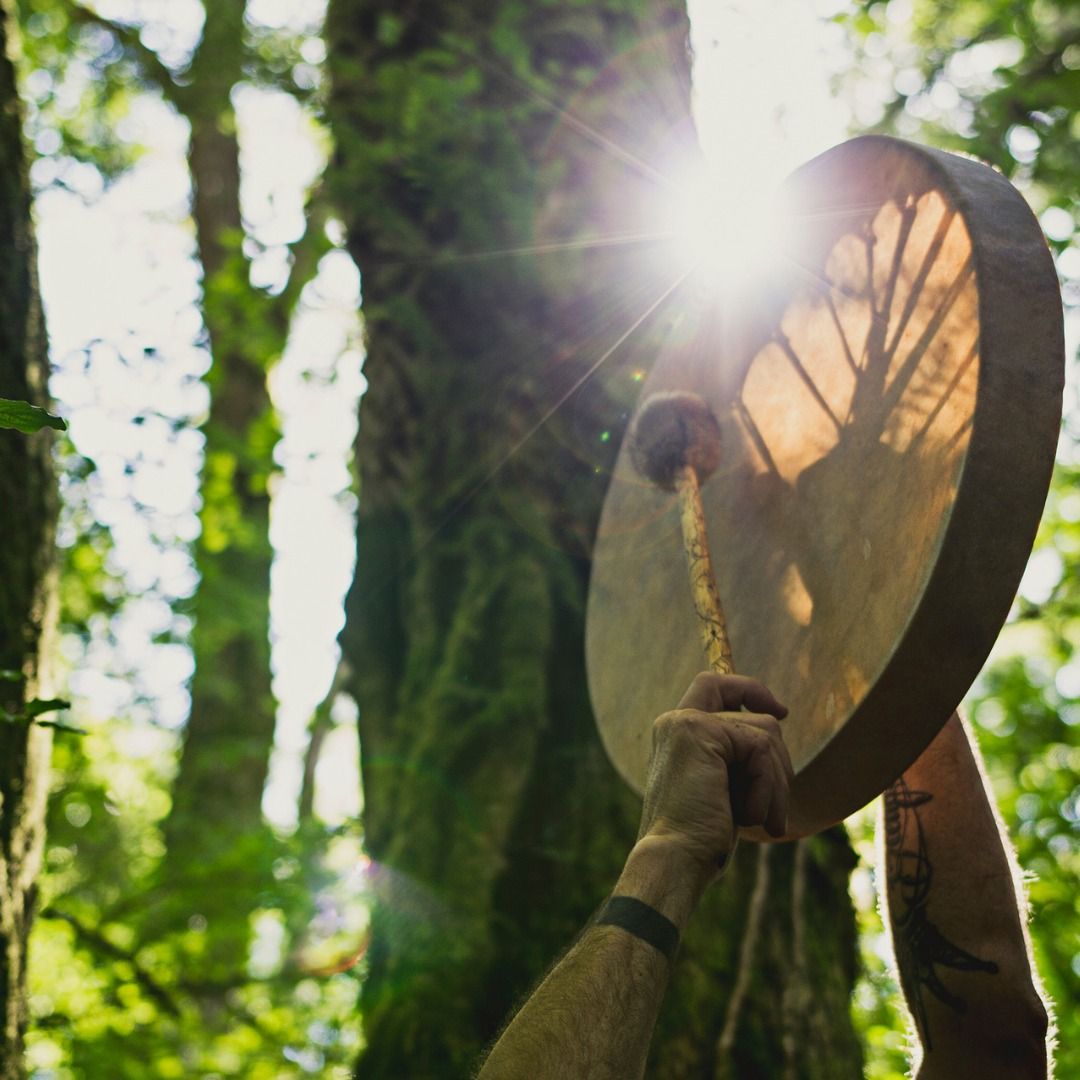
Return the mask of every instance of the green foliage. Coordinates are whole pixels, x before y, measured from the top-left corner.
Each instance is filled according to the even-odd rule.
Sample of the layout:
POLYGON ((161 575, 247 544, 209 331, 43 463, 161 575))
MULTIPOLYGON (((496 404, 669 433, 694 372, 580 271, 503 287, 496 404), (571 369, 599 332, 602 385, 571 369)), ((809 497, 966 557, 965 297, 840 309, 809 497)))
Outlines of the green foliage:
MULTIPOLYGON (((80 734, 87 734, 84 730, 60 722, 40 719, 45 714, 70 708, 70 702, 60 699, 43 699, 33 698, 22 703, 21 708, 14 712, 0 705, 0 722, 15 724, 32 724, 80 734)), ((0 683, 20 684, 23 679, 22 672, 4 669, 0 671, 0 683)))
POLYGON ((316 112, 322 111, 325 84, 322 67, 325 51, 318 24, 297 29, 271 28, 254 24, 249 20, 246 27, 247 37, 245 76, 252 84, 279 89, 305 103, 316 112))
POLYGON ((889 4, 862 1, 844 18, 852 29, 860 56, 854 70, 865 78, 869 70, 878 86, 897 88, 887 95, 878 117, 866 119, 878 127, 976 156, 998 167, 1030 194, 1037 212, 1054 205, 1067 213, 1053 217, 1047 238, 1058 253, 1068 249, 1080 204, 1080 10, 1071 0, 1042 0, 1028 5, 1005 0, 972 0, 946 5, 916 0, 910 24, 891 17, 889 4))
POLYGON ((861 973, 852 998, 852 1015, 863 1042, 866 1054, 865 1080, 901 1080, 909 1076, 909 1058, 915 1042, 899 990, 890 937, 882 919, 874 877, 879 861, 876 849, 879 807, 876 801, 846 822, 848 832, 859 859, 859 865, 851 877, 851 890, 856 909, 859 935, 861 973))
MULTIPOLYGON (((236 912, 227 887, 206 881, 198 915, 165 932, 162 908, 170 899, 154 892, 164 852, 161 827, 170 809, 169 787, 175 736, 118 719, 96 724, 85 739, 57 744, 41 915, 34 930, 30 1001, 33 1023, 28 1052, 31 1075, 63 1080, 103 1077, 164 1079, 232 1074, 256 1078, 318 1076, 345 1080, 358 1045, 356 999, 362 966, 349 966, 364 940, 366 913, 353 885, 342 885, 340 868, 358 859, 357 839, 352 829, 328 830, 312 823, 292 836, 265 836, 275 875, 256 912, 236 912), (224 919, 255 929, 255 941, 247 972, 221 997, 197 976, 209 924, 224 919)), ((220 861, 221 852, 207 851, 208 862, 220 861)))
POLYGON ((70 708, 70 702, 60 699, 30 699, 20 712, 12 713, 4 709, 0 709, 0 722, 16 724, 32 724, 61 731, 84 735, 88 732, 84 729, 55 720, 43 720, 39 718, 46 713, 70 708))
MULTIPOLYGON (((143 149, 129 121, 141 94, 158 94, 183 112, 193 104, 199 90, 190 81, 191 46, 163 20, 127 21, 108 17, 109 5, 61 0, 15 0, 15 14, 22 33, 19 53, 21 89, 27 106, 27 127, 38 154, 50 160, 51 167, 38 173, 52 182, 82 188, 73 165, 90 164, 107 184, 118 178, 142 157, 143 149), (144 43, 153 39, 157 51, 144 43)), ((321 66, 324 55, 318 24, 268 28, 249 19, 244 24, 243 78, 252 85, 283 90, 318 113, 321 109, 323 86, 321 66)))
POLYGON ((53 182, 67 183, 76 163, 91 163, 106 183, 123 174, 141 155, 142 149, 124 122, 144 82, 139 68, 111 34, 76 16, 78 6, 63 0, 36 0, 13 5, 21 31, 20 84, 27 111, 27 130, 38 154, 50 158, 55 166, 49 170, 53 182))
MULTIPOLYGON (((109 526, 146 533, 144 548, 186 558, 186 543, 128 487, 127 517, 116 516, 117 474, 135 475, 142 450, 91 462, 62 442, 62 654, 77 676, 95 678, 119 704, 90 721, 80 747, 58 746, 40 919, 35 927, 29 1063, 35 1077, 346 1076, 357 1049, 356 993, 367 909, 341 868, 360 854, 354 829, 329 830, 309 820, 292 836, 278 836, 258 820, 261 776, 251 781, 250 761, 269 757, 273 734, 268 641, 268 491, 278 430, 266 396, 265 375, 284 347, 293 307, 329 244, 322 227, 326 209, 312 197, 306 232, 288 246, 292 272, 272 289, 251 285, 252 254, 266 249, 240 228, 221 230, 213 213, 196 221, 204 264, 202 316, 214 354, 205 474, 196 656, 203 681, 224 707, 203 743, 215 768, 217 806, 242 802, 228 782, 246 780, 244 816, 239 822, 202 803, 188 819, 177 813, 178 711, 149 688, 161 659, 190 665, 192 599, 160 583, 133 585, 109 526), (156 625, 153 643, 132 649, 132 628, 141 622, 156 625), (268 721, 260 733, 227 730, 257 710, 268 721), (201 826, 190 847, 182 849, 177 835, 194 822, 201 826), (226 970, 215 959, 223 943, 240 959, 226 970)), ((63 185, 90 199, 140 161, 137 136, 150 94, 206 132, 236 133, 230 95, 242 82, 285 90, 317 110, 322 52, 315 27, 278 30, 240 19, 244 4, 232 5, 203 43, 183 40, 163 16, 139 5, 95 7, 66 0, 21 5, 28 130, 40 155, 33 174, 38 186, 63 185)), ((222 191, 221 217, 241 222, 235 141, 221 140, 192 186, 222 191)), ((128 357, 101 341, 85 349, 86 367, 114 349, 122 367, 159 363, 151 348, 128 357)), ((175 433, 192 422, 164 407, 126 421, 175 433)))
POLYGON ((67 424, 63 419, 27 402, 0 398, 0 428, 14 429, 26 434, 33 434, 45 427, 59 430, 66 430, 67 424))

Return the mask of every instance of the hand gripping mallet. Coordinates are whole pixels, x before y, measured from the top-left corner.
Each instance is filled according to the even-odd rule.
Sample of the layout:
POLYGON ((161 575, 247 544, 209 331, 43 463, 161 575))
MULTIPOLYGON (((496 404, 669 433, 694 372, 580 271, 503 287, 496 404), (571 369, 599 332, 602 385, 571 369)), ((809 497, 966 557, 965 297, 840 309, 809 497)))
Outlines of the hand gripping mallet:
POLYGON ((706 657, 711 670, 718 674, 735 674, 724 614, 710 557, 700 486, 718 466, 721 454, 719 424, 705 400, 690 392, 662 392, 651 396, 637 414, 630 432, 630 455, 635 468, 646 478, 664 490, 677 492, 681 529, 693 601, 698 618, 706 657))
POLYGON ((723 610, 710 558, 700 486, 716 468, 720 459, 720 428, 708 404, 698 395, 687 392, 662 392, 649 397, 635 418, 630 435, 630 457, 640 473, 663 490, 674 491, 678 494, 682 535, 694 605, 699 620, 706 657, 711 670, 720 674, 733 674, 734 668, 723 610))

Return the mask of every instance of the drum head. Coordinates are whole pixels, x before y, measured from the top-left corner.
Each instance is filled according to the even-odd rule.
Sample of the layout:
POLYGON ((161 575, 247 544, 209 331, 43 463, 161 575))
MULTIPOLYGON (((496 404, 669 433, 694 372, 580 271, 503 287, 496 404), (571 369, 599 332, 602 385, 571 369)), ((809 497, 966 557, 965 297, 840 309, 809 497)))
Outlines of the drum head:
MULTIPOLYGON (((783 730, 797 773, 789 824, 791 836, 806 835, 841 819, 875 797, 917 757, 956 707, 986 658, 1007 614, 1031 547, 1048 487, 1060 423, 1064 349, 1058 279, 1038 224, 1021 196, 999 173, 971 160, 881 136, 849 141, 811 161, 789 178, 790 244, 776 274, 738 303, 678 315, 642 394, 685 389, 706 398, 721 425, 723 458, 702 491, 713 559, 738 671, 762 680, 792 710, 783 730)), ((594 708, 604 744, 619 773, 640 793, 644 784, 654 716, 672 708, 704 660, 683 557, 675 496, 652 487, 635 472, 624 444, 609 487, 596 543, 587 619, 587 661, 594 708)))

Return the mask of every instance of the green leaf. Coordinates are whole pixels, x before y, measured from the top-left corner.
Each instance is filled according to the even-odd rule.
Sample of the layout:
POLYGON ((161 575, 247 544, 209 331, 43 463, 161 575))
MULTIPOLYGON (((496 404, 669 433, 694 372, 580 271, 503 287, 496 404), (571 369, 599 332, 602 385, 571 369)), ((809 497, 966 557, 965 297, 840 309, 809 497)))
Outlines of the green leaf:
POLYGON ((38 719, 46 713, 70 708, 70 702, 62 699, 33 699, 25 703, 22 712, 12 713, 0 706, 0 722, 16 724, 31 724, 84 735, 89 733, 84 729, 58 721, 38 719))
POLYGON ((70 702, 62 699, 33 699, 25 703, 21 716, 26 720, 33 721, 39 716, 45 713, 70 708, 70 702))
POLYGON ((35 721, 38 726, 43 727, 52 728, 59 731, 63 731, 83 735, 89 734, 87 730, 76 726, 56 721, 40 720, 35 721))
POLYGON ((26 434, 32 434, 47 426, 57 430, 67 430, 67 424, 63 419, 25 401, 0 398, 0 428, 14 429, 26 434))
POLYGON ((18 682, 22 681, 23 676, 21 672, 8 669, 0 669, 0 682, 18 682))

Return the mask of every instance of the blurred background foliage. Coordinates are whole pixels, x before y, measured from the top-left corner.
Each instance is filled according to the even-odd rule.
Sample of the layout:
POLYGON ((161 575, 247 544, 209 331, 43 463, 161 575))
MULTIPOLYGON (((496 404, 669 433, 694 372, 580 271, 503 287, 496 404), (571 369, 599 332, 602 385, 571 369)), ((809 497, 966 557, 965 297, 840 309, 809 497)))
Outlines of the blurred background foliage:
MULTIPOLYGON (((48 198, 60 194, 92 208, 129 199, 137 208, 133 244, 149 249, 147 269, 182 283, 151 309, 107 338, 79 339, 79 322, 53 301, 53 391, 75 421, 58 451, 62 497, 61 649, 80 715, 89 713, 87 737, 57 740, 46 865, 32 950, 30 1074, 43 1077, 347 1075, 359 1045, 355 961, 363 952, 366 912, 356 899, 357 827, 315 816, 312 774, 286 827, 268 828, 260 811, 274 741, 270 654, 270 488, 289 461, 268 389, 267 369, 280 367, 294 315, 319 307, 319 295, 301 296, 334 246, 317 193, 318 170, 296 193, 301 205, 267 210, 276 192, 241 192, 241 141, 234 94, 292 101, 302 135, 294 156, 322 159, 320 4, 291 5, 288 13, 255 4, 131 4, 89 6, 37 1, 16 6, 21 38, 19 68, 43 232, 44 278, 49 281, 48 198), (153 160, 161 126, 178 123, 172 171, 153 160), (213 729, 209 754, 191 753, 198 716, 213 729), (138 223, 140 213, 159 227, 155 236, 138 223)), ((316 356, 289 377, 335 386, 338 360, 360 366, 343 339, 328 370, 316 356)), ((337 492, 351 498, 344 456, 356 423, 346 420, 339 433, 337 492)), ((95 259, 121 292, 132 290, 132 272, 101 251, 95 259)), ((321 743, 333 722, 330 701, 314 716, 321 743)))
MULTIPOLYGON (((146 495, 148 471, 162 455, 185 455, 197 472, 208 405, 206 318, 193 287, 194 349, 166 359, 146 337, 90 342, 54 357, 54 390, 73 428, 60 443, 63 654, 84 738, 62 733, 56 740, 45 874, 32 946, 29 1070, 37 1078, 348 1075, 362 1039, 356 1005, 365 933, 361 838, 354 817, 318 814, 311 789, 320 745, 346 712, 326 679, 326 703, 311 713, 313 734, 291 821, 256 830, 205 857, 226 880, 249 863, 267 867, 250 904, 234 905, 228 889, 203 891, 179 920, 156 918, 191 660, 192 607, 196 593, 194 490, 186 505, 156 505, 146 495), (121 454, 99 454, 79 423, 80 410, 118 408, 92 399, 86 378, 104 368, 114 382, 150 370, 144 396, 124 414, 121 454), (210 928, 246 941, 244 963, 224 973, 206 960, 210 928), (131 559, 133 529, 157 568, 147 575, 131 559), (108 717, 80 715, 79 704, 95 696, 113 703, 108 717)), ((945 6, 925 0, 818 5, 842 35, 844 62, 834 76, 834 91, 850 108, 852 131, 881 130, 979 156, 1008 174, 1035 209, 1056 255, 1067 312, 1069 379, 1058 469, 1032 564, 994 655, 968 699, 993 788, 1029 885, 1034 950, 1058 1019, 1058 1075, 1080 1075, 1080 533, 1080 412, 1076 397, 1077 306, 1080 302, 1080 116, 1080 8, 1066 0, 961 0, 945 6)), ((21 38, 20 74, 39 197, 58 188, 92 205, 143 161, 146 98, 182 115, 201 24, 201 5, 136 2, 91 7, 59 0, 16 3, 21 38)), ((302 226, 287 238, 262 236, 248 216, 215 285, 229 311, 265 331, 256 343, 265 360, 282 353, 304 282, 290 284, 289 269, 308 258, 307 277, 341 239, 330 210, 315 199, 302 226), (277 323, 260 322, 272 306, 277 323)), ((299 21, 277 16, 274 4, 249 5, 231 96, 251 87, 292 98, 324 144, 321 4, 313 3, 299 21)), ((865 973, 852 1003, 874 1080, 904 1076, 907 1035, 875 902, 872 809, 850 823, 860 862, 851 882, 861 921, 865 973)), ((251 443, 271 486, 283 459, 262 412, 251 443)), ((331 366, 305 375, 332 388, 340 369, 331 366)))

